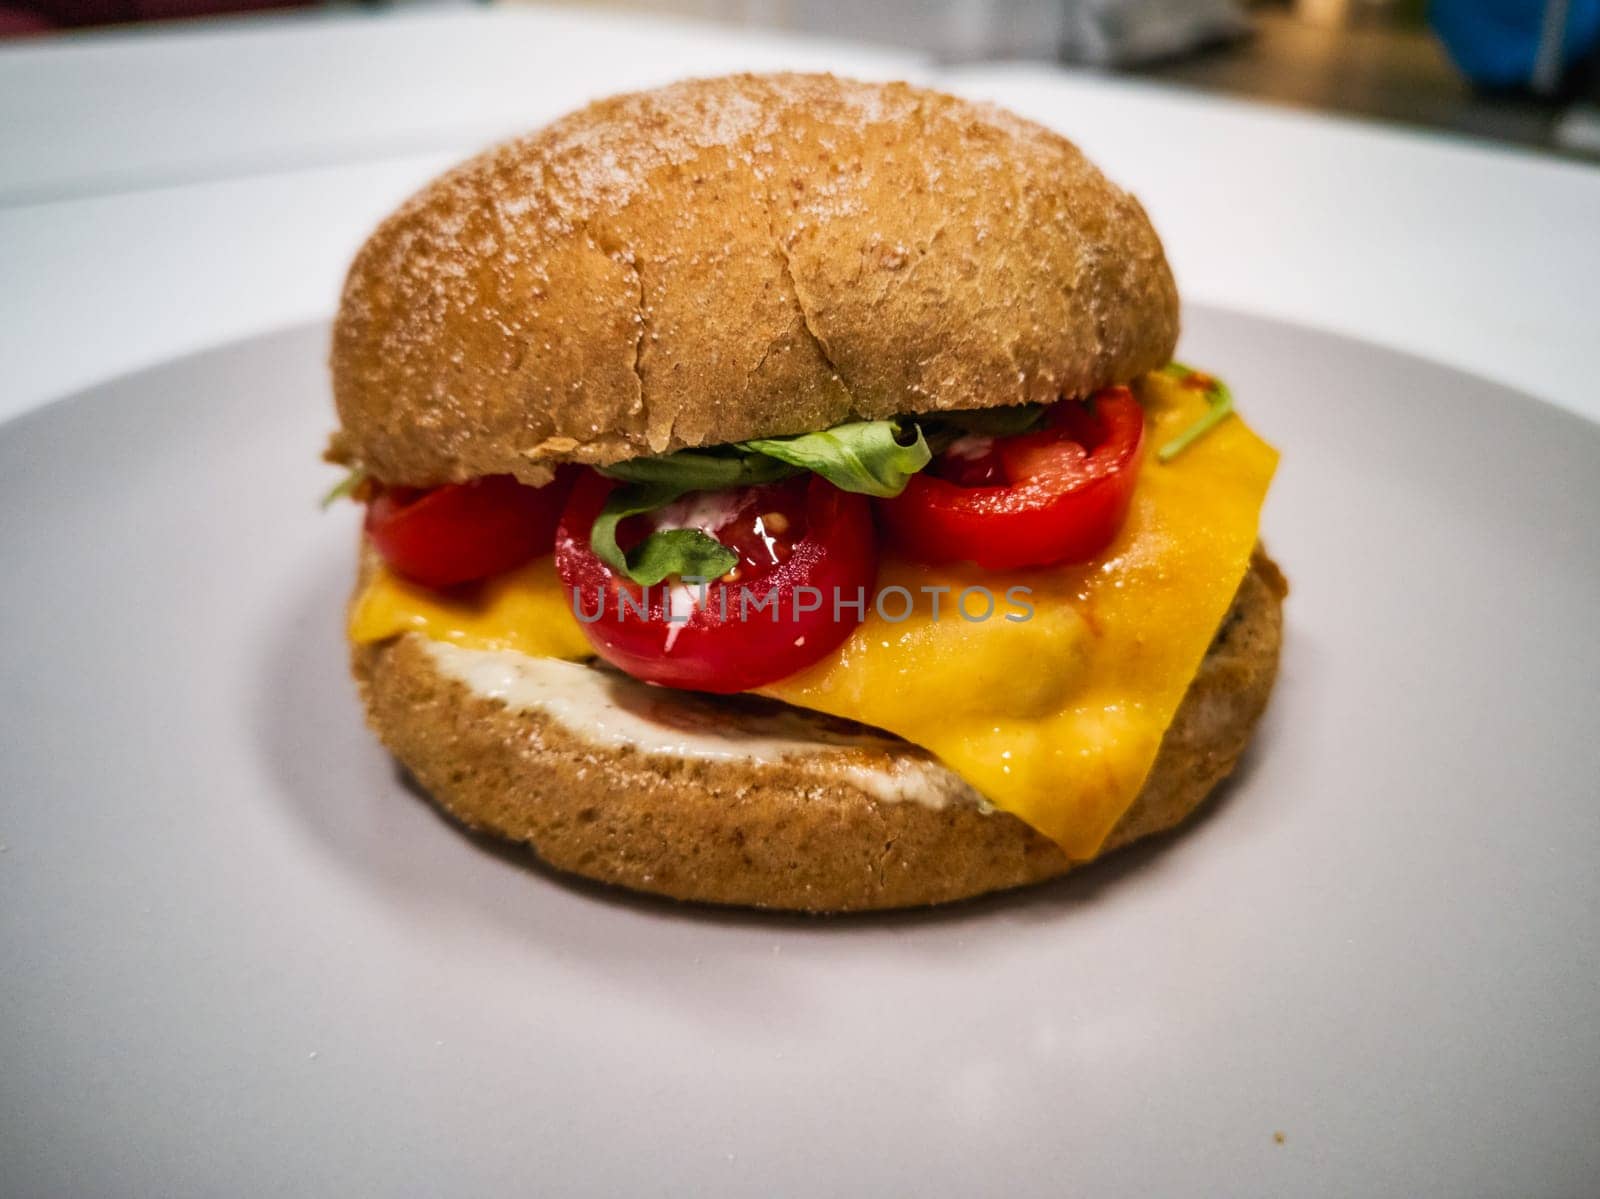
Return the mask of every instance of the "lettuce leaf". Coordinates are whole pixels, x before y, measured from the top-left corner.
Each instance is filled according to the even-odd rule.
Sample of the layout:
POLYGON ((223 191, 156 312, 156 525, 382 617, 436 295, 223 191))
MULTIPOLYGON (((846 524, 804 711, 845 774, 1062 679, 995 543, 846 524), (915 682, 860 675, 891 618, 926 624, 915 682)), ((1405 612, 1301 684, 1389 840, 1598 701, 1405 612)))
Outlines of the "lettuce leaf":
MULTIPOLYGON (((751 440, 733 445, 629 460, 599 468, 601 473, 627 484, 610 495, 591 532, 591 549, 614 570, 637 583, 654 585, 673 575, 716 578, 735 567, 737 556, 706 532, 690 529, 659 530, 625 554, 618 544, 615 532, 624 519, 656 510, 690 492, 774 482, 805 470, 819 475, 843 490, 883 498, 898 496, 912 476, 928 465, 934 453, 921 421, 857 421, 815 433, 751 440)), ((946 443, 966 431, 998 436, 1025 431, 1036 424, 1045 410, 1040 405, 1020 408, 946 413, 927 420, 935 438, 946 443)))
POLYGON ((740 443, 741 448, 816 473, 843 490, 884 498, 900 495, 910 477, 926 466, 933 456, 919 425, 907 426, 914 437, 906 442, 907 429, 895 421, 869 421, 844 424, 825 431, 782 438, 759 439, 740 443))
POLYGON ((616 572, 644 586, 652 586, 673 575, 713 579, 730 571, 738 562, 738 556, 704 531, 692 529, 657 530, 626 554, 617 543, 617 529, 622 520, 661 508, 690 491, 703 489, 697 485, 685 486, 670 482, 630 484, 612 491, 591 529, 590 549, 616 572))
POLYGON ((963 433, 994 437, 1012 436, 1031 431, 1043 420, 1048 407, 1039 403, 987 409, 949 411, 937 414, 935 418, 942 425, 951 426, 963 433))
POLYGON ((797 473, 797 469, 756 453, 741 453, 736 449, 715 449, 711 450, 687 450, 664 456, 633 459, 598 468, 601 474, 630 483, 679 487, 680 493, 692 490, 712 490, 736 486, 773 482, 797 473))
POLYGON ((1041 424, 1047 411, 1046 405, 1022 405, 994 409, 949 411, 931 415, 919 422, 934 454, 941 453, 964 436, 1004 437, 1029 432, 1041 424))

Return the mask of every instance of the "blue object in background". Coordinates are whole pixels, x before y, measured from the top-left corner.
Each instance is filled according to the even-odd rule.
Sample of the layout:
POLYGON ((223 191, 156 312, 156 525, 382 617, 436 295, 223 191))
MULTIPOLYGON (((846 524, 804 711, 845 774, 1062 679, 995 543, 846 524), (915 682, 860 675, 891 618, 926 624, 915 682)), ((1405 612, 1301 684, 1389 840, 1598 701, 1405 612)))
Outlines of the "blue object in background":
POLYGON ((1566 68, 1592 50, 1600 38, 1600 0, 1431 0, 1428 20, 1457 65, 1476 84, 1498 87, 1533 85, 1540 91, 1551 90, 1566 68), (1551 42, 1541 63, 1541 45, 1548 37, 1551 42), (1547 19, 1552 23, 1547 35, 1547 19))

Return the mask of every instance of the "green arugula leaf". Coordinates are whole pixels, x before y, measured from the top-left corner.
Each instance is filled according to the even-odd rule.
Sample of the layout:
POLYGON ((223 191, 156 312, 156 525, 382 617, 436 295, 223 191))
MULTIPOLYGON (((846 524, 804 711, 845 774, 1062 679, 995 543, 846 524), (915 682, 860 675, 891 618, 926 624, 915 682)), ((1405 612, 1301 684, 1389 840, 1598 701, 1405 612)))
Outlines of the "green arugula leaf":
POLYGON ((637 583, 652 587, 672 575, 717 578, 736 566, 738 557, 707 533, 692 529, 657 530, 627 554, 620 548, 616 536, 618 526, 624 519, 656 510, 699 487, 657 482, 632 484, 613 490, 595 521, 590 534, 591 550, 614 570, 637 583))
POLYGON ((796 473, 796 468, 756 453, 741 453, 730 448, 703 451, 687 450, 664 456, 632 459, 597 468, 606 476, 636 484, 677 486, 683 492, 694 490, 712 490, 735 486, 772 482, 796 473))
POLYGON ((919 421, 932 452, 937 455, 964 436, 1004 437, 1029 432, 1042 422, 1047 410, 1046 405, 1023 405, 986 410, 962 410, 933 414, 919 421))
POLYGON ((845 424, 824 431, 790 437, 759 439, 740 443, 741 448, 816 473, 843 490, 885 498, 900 495, 910 477, 927 465, 933 455, 919 425, 908 426, 916 435, 910 442, 903 441, 904 431, 897 421, 869 421, 845 424))
POLYGON ((1030 404, 988 409, 951 411, 938 414, 936 418, 939 422, 953 426, 963 433, 994 437, 1012 436, 1031 431, 1044 419, 1047 409, 1046 405, 1030 404))
POLYGON ((738 564, 738 556, 709 534, 694 528, 655 531, 627 555, 630 576, 644 585, 655 585, 670 576, 712 581, 729 572, 738 564))
MULTIPOLYGON (((928 465, 933 452, 919 422, 858 421, 816 433, 752 440, 730 446, 633 459, 598 468, 601 473, 627 484, 610 494, 590 534, 591 549, 617 573, 649 587, 673 575, 717 578, 736 566, 738 557, 705 531, 690 529, 657 530, 626 554, 620 547, 615 534, 622 520, 659 509, 690 492, 771 483, 806 470, 820 475, 843 490, 885 498, 900 495, 910 477, 928 465)), ((945 414, 934 421, 939 436, 952 438, 968 431, 1000 436, 1031 429, 1043 415, 1043 406, 945 414)))
POLYGON ((320 507, 325 510, 338 500, 351 496, 369 477, 364 469, 357 468, 349 471, 345 477, 325 494, 320 503, 320 507))
MULTIPOLYGON (((1205 414, 1183 431, 1160 447, 1157 452, 1159 462, 1167 463, 1217 426, 1235 410, 1231 389, 1221 380, 1209 375, 1201 375, 1207 383, 1206 396, 1209 407, 1205 414)), ((1162 373, 1181 382, 1202 373, 1175 361, 1163 368, 1162 373)))

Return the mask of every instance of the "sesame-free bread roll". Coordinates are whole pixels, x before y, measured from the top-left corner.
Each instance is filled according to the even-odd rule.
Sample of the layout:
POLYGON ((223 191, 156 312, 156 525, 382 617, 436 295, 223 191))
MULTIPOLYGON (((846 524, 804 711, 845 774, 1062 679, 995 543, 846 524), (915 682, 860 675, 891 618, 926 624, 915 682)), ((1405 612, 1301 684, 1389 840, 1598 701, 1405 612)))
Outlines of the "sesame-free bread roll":
POLYGON ((1129 380, 1168 361, 1177 337, 1177 294, 1159 242, 1142 209, 1058 134, 997 109, 916 87, 796 74, 705 79, 601 101, 476 157, 430 184, 383 224, 360 251, 349 274, 332 337, 333 387, 342 424, 329 455, 392 484, 429 484, 503 472, 541 484, 559 461, 602 463, 689 447, 812 431, 851 419, 1051 401, 1129 380))

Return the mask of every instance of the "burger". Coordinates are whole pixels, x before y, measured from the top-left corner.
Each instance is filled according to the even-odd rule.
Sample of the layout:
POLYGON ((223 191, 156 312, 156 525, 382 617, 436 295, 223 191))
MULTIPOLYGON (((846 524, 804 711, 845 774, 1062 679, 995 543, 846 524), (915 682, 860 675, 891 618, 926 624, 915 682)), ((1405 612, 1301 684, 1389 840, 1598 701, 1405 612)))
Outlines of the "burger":
POLYGON ((1270 694, 1279 650, 1284 580, 1258 544, 1258 517, 1277 458, 1236 413, 1220 379, 1176 362, 1178 296, 1159 241, 1142 209, 1059 135, 1000 110, 916 87, 784 74, 697 80, 601 101, 452 169, 386 219, 355 257, 334 326, 330 367, 339 422, 327 455, 351 473, 337 490, 366 504, 358 583, 347 614, 353 669, 372 729, 423 789, 462 826, 525 844, 555 870, 681 900, 827 913, 942 903, 1052 878, 1185 820, 1235 767, 1270 694))

